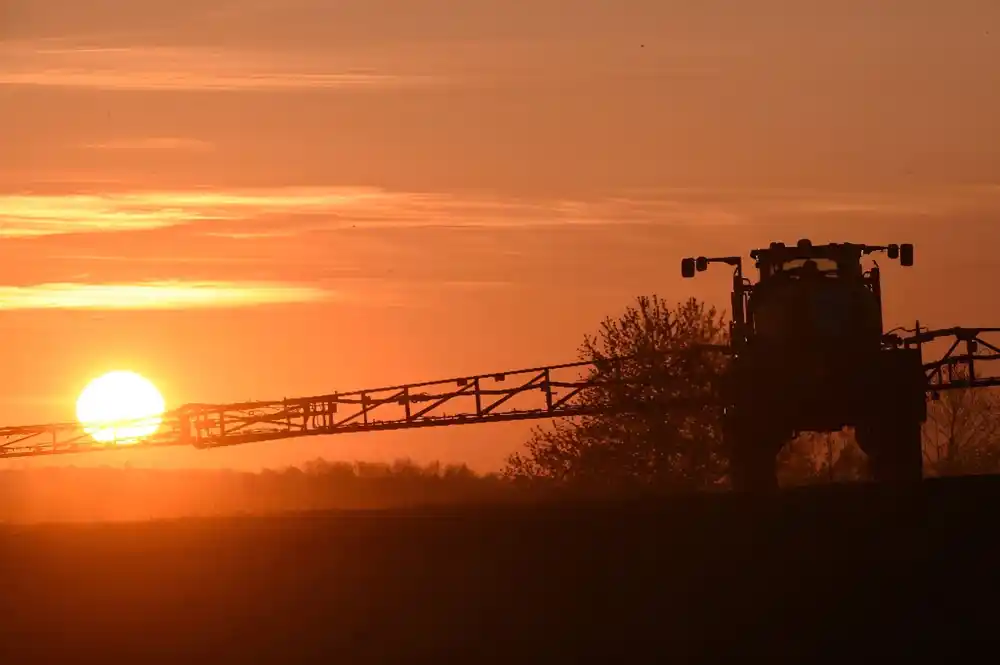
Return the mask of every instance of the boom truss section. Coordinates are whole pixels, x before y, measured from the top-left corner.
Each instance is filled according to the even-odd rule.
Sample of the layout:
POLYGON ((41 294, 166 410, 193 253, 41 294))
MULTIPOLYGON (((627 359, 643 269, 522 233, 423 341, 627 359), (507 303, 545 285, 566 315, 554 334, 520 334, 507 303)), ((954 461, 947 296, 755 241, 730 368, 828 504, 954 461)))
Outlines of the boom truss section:
POLYGON ((913 333, 907 337, 887 335, 889 345, 923 349, 925 345, 936 342, 950 343, 948 348, 938 360, 923 363, 928 391, 935 400, 939 393, 947 390, 984 388, 1000 386, 1000 377, 983 371, 984 365, 1000 359, 1000 328, 968 328, 960 327, 932 330, 921 329, 918 322, 914 330, 903 331, 913 333))
MULTIPOLYGON (((206 448, 297 437, 450 425, 535 419, 582 415, 590 410, 576 399, 584 389, 604 383, 592 362, 581 362, 301 398, 226 404, 189 404, 164 414, 155 433, 137 440, 98 442, 78 423, 62 423, 34 426, 0 427, 0 457, 8 458, 143 447, 183 445, 206 448)), ((156 423, 134 421, 115 423, 116 430, 128 432, 156 423)))

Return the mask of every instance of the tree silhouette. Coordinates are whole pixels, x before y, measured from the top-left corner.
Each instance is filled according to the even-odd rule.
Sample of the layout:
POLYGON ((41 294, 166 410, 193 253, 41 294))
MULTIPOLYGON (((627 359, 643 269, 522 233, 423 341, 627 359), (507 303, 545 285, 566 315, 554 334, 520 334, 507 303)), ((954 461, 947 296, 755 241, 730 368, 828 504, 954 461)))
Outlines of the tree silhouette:
POLYGON ((524 452, 509 456, 503 476, 521 482, 547 481, 562 485, 609 489, 640 486, 685 491, 715 486, 727 477, 727 463, 721 436, 721 409, 710 401, 728 359, 722 352, 698 350, 700 345, 727 344, 729 332, 723 316, 714 308, 692 297, 672 308, 659 296, 642 296, 618 318, 605 318, 596 336, 585 336, 578 356, 594 365, 590 376, 606 383, 583 393, 580 403, 601 412, 558 422, 550 429, 535 428, 524 452))
MULTIPOLYGON (((959 388, 942 392, 938 400, 929 403, 928 418, 923 430, 925 463, 933 475, 952 475, 1000 472, 1000 395, 995 389, 981 389, 959 388)), ((967 378, 969 372, 963 367, 955 367, 952 373, 952 380, 967 378)))

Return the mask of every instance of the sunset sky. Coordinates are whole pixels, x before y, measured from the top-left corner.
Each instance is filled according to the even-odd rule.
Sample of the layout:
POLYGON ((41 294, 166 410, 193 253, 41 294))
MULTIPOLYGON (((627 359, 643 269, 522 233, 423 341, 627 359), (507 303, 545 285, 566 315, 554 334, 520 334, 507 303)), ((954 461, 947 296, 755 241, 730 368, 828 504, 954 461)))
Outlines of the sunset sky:
MULTIPOLYGON (((0 367, 0 425, 71 420, 76 396, 89 379, 113 368, 135 369, 159 385, 169 406, 314 394, 574 360, 580 337, 642 293, 678 300, 694 295, 727 305, 729 276, 722 270, 682 283, 678 261, 687 254, 742 253, 773 240, 915 242, 916 267, 884 270, 889 324, 1000 325, 1000 292, 993 288, 1000 241, 1000 4, 994 0, 755 0, 531 0, 0 0, 0 367)), ((60 463, 273 468, 314 458, 466 461, 477 470, 495 468, 525 437, 523 425, 490 425, 270 443, 204 452, 183 449, 60 458, 60 463)))

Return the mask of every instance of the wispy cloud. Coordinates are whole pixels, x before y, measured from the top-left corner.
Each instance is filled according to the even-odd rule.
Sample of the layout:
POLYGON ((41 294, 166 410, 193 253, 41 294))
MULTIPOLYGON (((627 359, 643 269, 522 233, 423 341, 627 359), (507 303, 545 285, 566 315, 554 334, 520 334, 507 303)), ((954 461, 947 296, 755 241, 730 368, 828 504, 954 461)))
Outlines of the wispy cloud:
POLYGON ((656 201, 685 206, 718 206, 725 210, 739 211, 744 220, 751 222, 776 216, 807 219, 817 216, 837 215, 871 217, 918 215, 940 215, 968 209, 994 209, 1000 206, 1000 187, 943 184, 939 186, 924 186, 919 188, 872 191, 841 191, 830 189, 786 188, 646 188, 625 190, 621 201, 656 201))
POLYGON ((322 301, 332 297, 331 293, 317 288, 268 283, 199 282, 167 281, 130 284, 49 283, 26 286, 0 286, 0 310, 77 309, 102 310, 167 309, 238 307, 285 303, 302 303, 322 301))
POLYGON ((183 151, 206 152, 214 149, 214 145, 209 142, 195 139, 174 137, 152 137, 148 138, 124 139, 84 144, 79 146, 86 149, 109 150, 134 150, 138 151, 147 150, 183 151))
POLYGON ((516 281, 483 279, 410 279, 404 281, 382 277, 346 278, 334 280, 317 280, 316 285, 297 283, 250 281, 175 280, 114 283, 52 282, 18 286, 0 286, 0 310, 87 310, 91 311, 219 309, 256 307, 265 305, 337 303, 341 305, 408 308, 422 307, 443 294, 475 291, 508 289, 517 286, 516 281))
POLYGON ((0 235, 19 236, 152 229, 211 220, 237 220, 284 212, 333 211, 362 205, 366 200, 390 198, 373 190, 328 188, 320 190, 280 190, 268 192, 234 193, 203 191, 105 194, 42 195, 0 195, 0 235))
POLYGON ((197 224, 194 232, 210 236, 246 239, 286 237, 310 232, 352 228, 476 228, 517 229, 577 226, 687 226, 696 227, 745 225, 767 220, 950 214, 967 208, 988 209, 1000 208, 1000 189, 927 189, 911 192, 862 193, 797 190, 707 190, 685 189, 633 192, 582 199, 521 199, 498 196, 431 192, 399 192, 360 187, 289 187, 222 191, 210 190, 53 195, 0 194, 0 235, 22 236, 142 230, 197 224))
POLYGON ((363 228, 438 227, 523 228, 545 226, 672 223, 709 225, 740 223, 740 216, 715 203, 607 198, 594 200, 525 200, 451 195, 442 193, 394 192, 371 188, 280 188, 267 190, 162 192, 73 195, 0 195, 0 235, 36 235, 152 229, 198 222, 213 222, 201 230, 207 234, 237 238, 274 237, 309 231, 356 227, 363 228))
POLYGON ((304 55, 190 47, 44 48, 43 43, 15 42, 0 45, 0 84, 73 87, 131 90, 218 90, 222 91, 350 88, 355 89, 376 89, 436 85, 447 82, 435 76, 374 71, 304 55))
POLYGON ((132 196, 66 195, 47 196, 43 195, 9 195, 0 197, 0 235, 13 236, 25 236, 157 228, 193 221, 198 214, 194 211, 149 202, 141 197, 132 196))

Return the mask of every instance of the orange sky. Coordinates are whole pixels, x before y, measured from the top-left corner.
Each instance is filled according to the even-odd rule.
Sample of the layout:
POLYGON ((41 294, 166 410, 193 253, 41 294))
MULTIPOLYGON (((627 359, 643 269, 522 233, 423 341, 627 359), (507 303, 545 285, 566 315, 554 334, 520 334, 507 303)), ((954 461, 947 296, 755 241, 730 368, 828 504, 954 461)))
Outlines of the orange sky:
MULTIPOLYGON (((1000 7, 994 0, 811 1, 532 0, 372 0, 336 3, 314 0, 0 0, 0 308, 1 424, 71 419, 75 396, 92 376, 121 366, 141 372, 159 384, 170 405, 312 394, 573 360, 581 335, 643 293, 728 300, 724 270, 682 284, 677 263, 688 253, 740 253, 770 240, 916 242, 917 267, 885 271, 889 323, 1000 325, 1000 297, 991 289, 1000 229, 1000 7)), ((492 425, 272 443, 206 452, 181 449, 61 458, 59 462, 278 467, 312 458, 439 459, 493 469, 524 437, 523 425, 492 425)))

